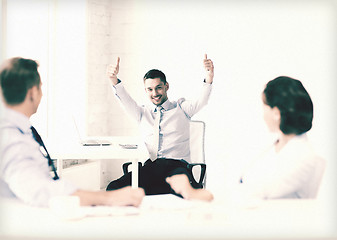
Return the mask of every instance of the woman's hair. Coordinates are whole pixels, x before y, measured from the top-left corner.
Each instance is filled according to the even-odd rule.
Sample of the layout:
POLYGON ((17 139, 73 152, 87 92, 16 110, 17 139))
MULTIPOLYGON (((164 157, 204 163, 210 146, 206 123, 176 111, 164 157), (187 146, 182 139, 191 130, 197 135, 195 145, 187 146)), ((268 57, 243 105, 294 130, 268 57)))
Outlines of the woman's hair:
POLYGON ((151 70, 150 70, 145 74, 143 79, 145 83, 146 78, 147 79, 151 79, 158 78, 165 84, 166 84, 166 78, 165 74, 161 71, 157 69, 153 69, 151 70))
POLYGON ((311 99, 308 93, 300 81, 289 77, 284 76, 280 76, 268 82, 263 92, 264 96, 264 102, 272 108, 277 107, 280 111, 281 115, 280 130, 285 134, 294 134, 298 135, 306 132, 310 130, 312 126, 313 114, 313 104, 311 99))
POLYGON ((38 72, 38 64, 36 61, 17 57, 9 59, 2 65, 0 72, 0 83, 3 97, 6 103, 10 105, 16 105, 22 103, 26 97, 28 90, 34 86, 40 87, 40 76, 38 72))

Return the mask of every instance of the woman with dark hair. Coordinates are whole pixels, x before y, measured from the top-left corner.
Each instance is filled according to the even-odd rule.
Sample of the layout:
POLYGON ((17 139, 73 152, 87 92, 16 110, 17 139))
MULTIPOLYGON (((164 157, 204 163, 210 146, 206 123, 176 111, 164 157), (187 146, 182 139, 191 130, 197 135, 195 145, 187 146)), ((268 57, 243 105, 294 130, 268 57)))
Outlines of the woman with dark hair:
MULTIPOLYGON (((317 194, 322 177, 325 165, 324 160, 316 156, 306 136, 306 132, 310 130, 312 126, 313 114, 313 103, 308 93, 300 81, 289 77, 282 76, 268 82, 262 94, 263 108, 263 113, 264 119, 270 131, 277 133, 278 137, 274 144, 250 163, 251 164, 244 170, 237 190, 234 195, 240 194, 241 197, 254 197, 263 199, 278 198, 315 198, 317 194)), ((186 198, 194 198, 206 200, 210 200, 208 191, 203 189, 192 189, 183 175, 178 175, 167 179, 173 189, 186 198)))
POLYGON ((280 122, 279 127, 281 131, 285 134, 294 134, 298 135, 306 132, 310 130, 312 126, 313 114, 313 104, 309 95, 305 89, 300 81, 287 77, 279 77, 267 83, 267 85, 263 92, 263 100, 264 104, 272 108, 276 107, 280 112, 280 122))

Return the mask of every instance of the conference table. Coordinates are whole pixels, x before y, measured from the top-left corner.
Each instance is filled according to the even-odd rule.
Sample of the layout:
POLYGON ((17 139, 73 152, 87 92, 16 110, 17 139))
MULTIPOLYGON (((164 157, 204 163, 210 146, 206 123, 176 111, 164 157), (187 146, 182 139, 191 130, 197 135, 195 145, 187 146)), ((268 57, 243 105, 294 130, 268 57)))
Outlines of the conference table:
POLYGON ((9 199, 1 199, 1 220, 0 239, 134 239, 279 239, 333 239, 337 237, 334 211, 329 207, 325 201, 315 200, 251 200, 234 202, 216 199, 211 202, 185 200, 170 194, 146 196, 138 208, 129 206, 125 207, 111 207, 103 206, 81 207, 77 206, 69 208, 61 204, 47 208, 39 208, 26 205, 17 200, 9 199))

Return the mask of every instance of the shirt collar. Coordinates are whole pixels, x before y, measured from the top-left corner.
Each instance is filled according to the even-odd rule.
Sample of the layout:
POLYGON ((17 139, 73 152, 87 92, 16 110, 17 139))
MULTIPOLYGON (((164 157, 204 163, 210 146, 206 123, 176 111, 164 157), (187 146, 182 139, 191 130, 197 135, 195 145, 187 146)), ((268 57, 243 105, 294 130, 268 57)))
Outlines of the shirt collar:
MULTIPOLYGON (((163 110, 165 111, 169 110, 171 105, 173 104, 167 99, 163 104, 161 104, 163 110)), ((153 112, 155 112, 157 107, 158 106, 153 104, 152 107, 153 112)))
POLYGON ((19 112, 6 107, 5 106, 4 112, 5 120, 8 125, 11 126, 15 127, 19 129, 24 133, 31 133, 30 126, 31 128, 31 124, 29 118, 25 115, 19 112))

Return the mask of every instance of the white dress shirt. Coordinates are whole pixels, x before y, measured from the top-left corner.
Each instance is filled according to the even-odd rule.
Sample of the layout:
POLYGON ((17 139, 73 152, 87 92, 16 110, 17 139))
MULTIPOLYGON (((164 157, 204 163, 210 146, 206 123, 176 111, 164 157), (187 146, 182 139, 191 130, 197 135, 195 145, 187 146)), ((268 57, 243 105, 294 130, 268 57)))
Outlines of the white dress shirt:
POLYGON ((48 164, 48 161, 40 150, 40 145, 34 139, 30 128, 31 124, 28 117, 18 112, 6 108, 4 113, 0 120, 0 193, 1 197, 17 198, 30 205, 43 207, 48 206, 50 197, 60 195, 69 195, 75 192, 77 188, 71 184, 61 179, 53 181, 48 164))
MULTIPOLYGON (((190 163, 189 133, 189 124, 191 117, 207 104, 213 84, 203 83, 203 86, 200 97, 194 101, 188 101, 182 98, 172 102, 168 100, 161 105, 163 107, 162 112, 162 116, 160 125, 158 154, 157 157, 160 158, 183 159, 190 163)), ((126 91, 122 83, 122 81, 113 87, 115 94, 126 110, 140 125, 144 141, 147 148, 150 151, 153 138, 155 113, 156 105, 152 104, 146 106, 137 104, 126 91)))

